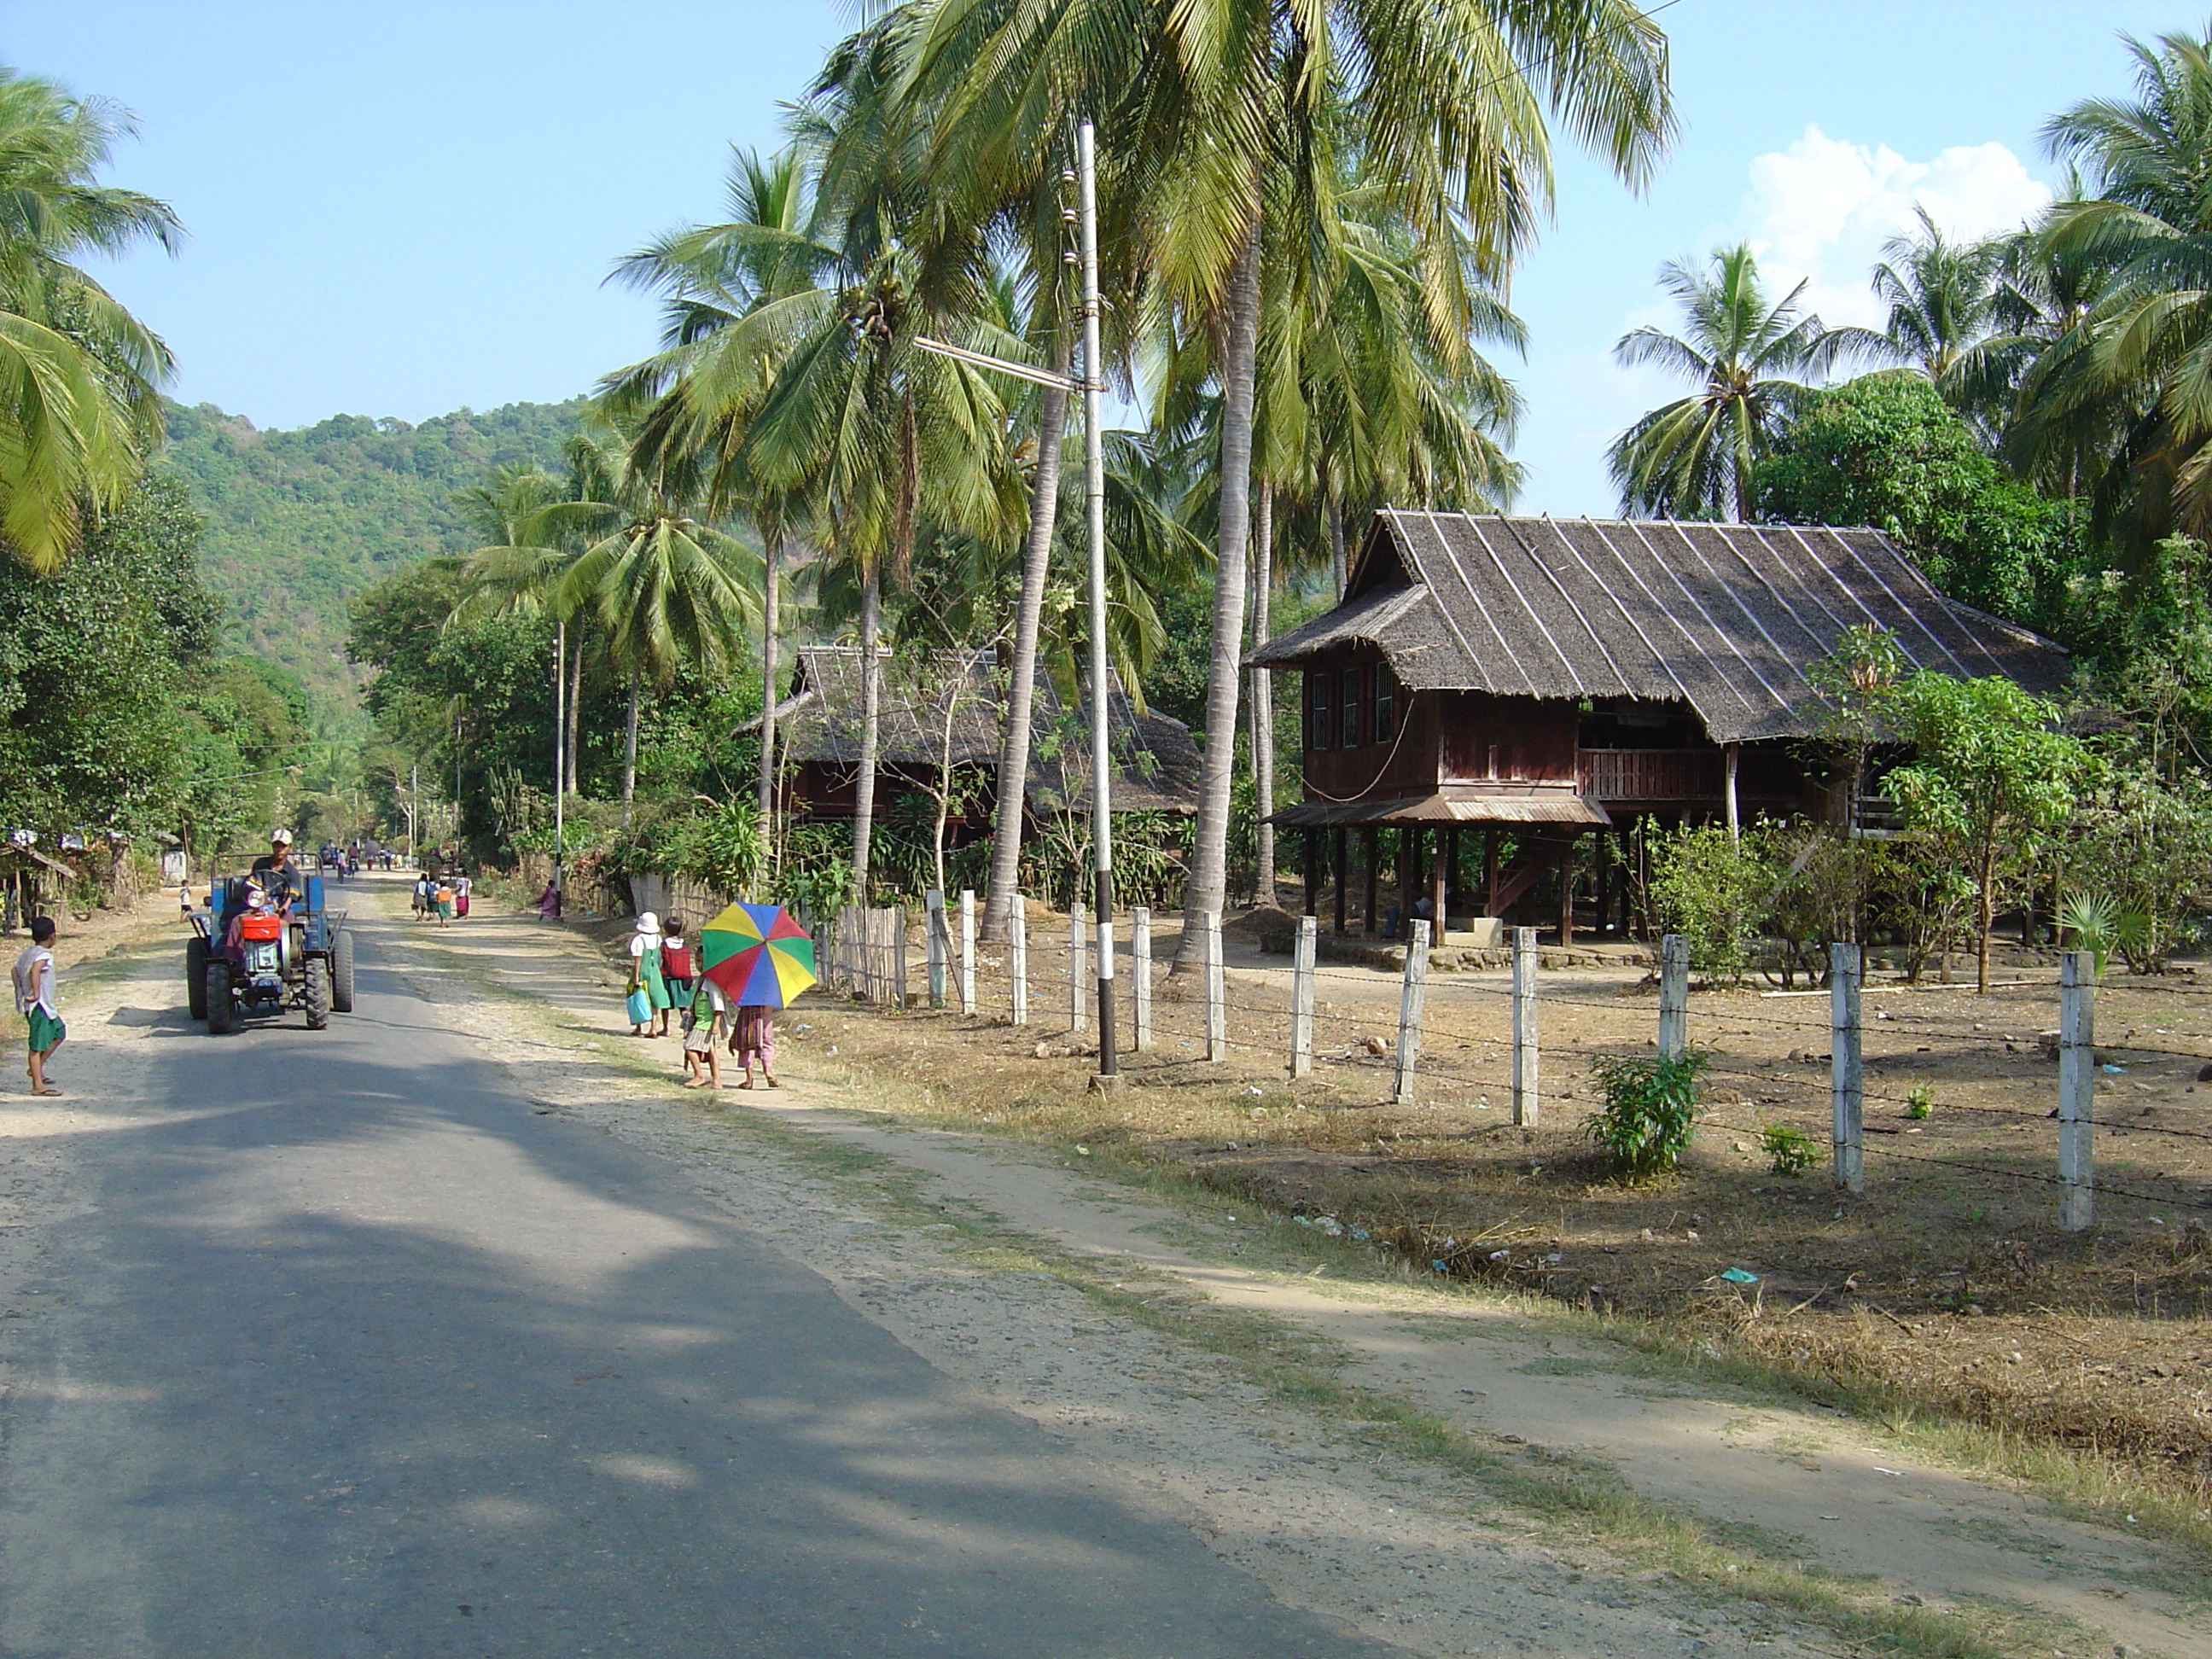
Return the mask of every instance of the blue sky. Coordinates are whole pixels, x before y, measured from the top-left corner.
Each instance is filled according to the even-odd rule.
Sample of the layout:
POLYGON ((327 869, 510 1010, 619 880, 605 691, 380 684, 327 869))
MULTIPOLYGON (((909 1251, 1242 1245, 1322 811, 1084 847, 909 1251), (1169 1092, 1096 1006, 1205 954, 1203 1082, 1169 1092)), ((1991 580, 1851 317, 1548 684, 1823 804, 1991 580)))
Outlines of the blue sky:
MULTIPOLYGON (((215 0, 0 0, 0 58, 129 106, 138 121, 109 176, 172 202, 191 233, 181 258, 139 253, 107 273, 117 293, 169 338, 181 362, 176 394, 289 427, 341 412, 417 419, 454 408, 565 398, 652 345, 650 304, 601 282, 613 258, 668 226, 714 212, 728 144, 774 146, 780 111, 860 13, 851 3, 691 3, 687 0, 524 4, 484 0, 219 3, 215 0)), ((1677 0, 1661 15, 1672 40, 1683 135, 1650 191, 1634 198, 1587 158, 1562 147, 1557 220, 1516 277, 1513 301, 1531 327, 1528 361, 1509 364, 1530 406, 1515 452, 1530 471, 1522 507, 1563 514, 1613 511, 1602 447, 1632 416, 1682 388, 1611 363, 1611 344, 1629 325, 1665 319, 1652 279, 1660 263, 1748 236, 1775 270, 1802 276, 1826 320, 1875 322, 1863 278, 1881 241, 1923 200, 1949 229, 1978 232, 2013 222, 2041 201, 2054 175, 2035 137, 2047 115, 2082 97, 2124 91, 2128 70, 2117 34, 2205 27, 2204 9, 2136 0, 1846 0, 1846 3, 1677 0)))

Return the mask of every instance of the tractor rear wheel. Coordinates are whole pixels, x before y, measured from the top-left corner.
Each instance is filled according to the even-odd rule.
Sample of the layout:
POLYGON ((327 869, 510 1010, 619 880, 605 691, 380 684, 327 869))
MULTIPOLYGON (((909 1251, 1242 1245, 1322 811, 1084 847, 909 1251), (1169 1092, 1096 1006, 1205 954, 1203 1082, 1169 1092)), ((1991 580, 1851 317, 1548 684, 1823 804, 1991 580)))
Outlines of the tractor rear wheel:
POLYGON ((196 935, 186 941, 185 972, 189 1014, 193 1020, 205 1020, 208 1012, 207 984, 210 949, 207 939, 196 935))
POLYGON ((331 1006, 335 1012, 351 1013, 355 1009, 354 944, 349 930, 341 927, 337 933, 333 944, 331 959, 331 1006))
POLYGON ((230 1030, 234 1024, 230 967, 226 962, 212 961, 207 966, 204 986, 207 1029, 210 1035, 222 1035, 230 1030))
POLYGON ((313 957, 306 962, 304 974, 304 996, 307 1025, 310 1030, 320 1030, 328 1028, 331 1013, 331 986, 328 961, 320 957, 313 957))

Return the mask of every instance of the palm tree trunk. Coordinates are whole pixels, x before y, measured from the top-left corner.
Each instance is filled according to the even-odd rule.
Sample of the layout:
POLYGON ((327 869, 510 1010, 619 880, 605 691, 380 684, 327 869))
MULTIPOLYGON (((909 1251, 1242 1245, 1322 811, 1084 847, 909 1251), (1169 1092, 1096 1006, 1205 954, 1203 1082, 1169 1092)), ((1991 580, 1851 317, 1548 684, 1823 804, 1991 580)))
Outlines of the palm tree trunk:
POLYGON ((763 833, 773 840, 778 665, 781 537, 772 532, 764 537, 763 615, 763 700, 758 793, 759 821, 763 833))
POLYGON ((639 672, 633 669, 630 676, 625 732, 621 802, 621 827, 625 833, 631 828, 636 769, 636 757, 641 707, 641 684, 639 672))
POLYGON ((1343 599, 1348 582, 1348 562, 1342 504, 1332 488, 1327 497, 1327 514, 1331 550, 1333 585, 1334 596, 1340 602, 1343 599))
POLYGON ((1228 283, 1221 358, 1223 402, 1217 554, 1205 734, 1191 865, 1183 895, 1183 929, 1174 966, 1179 975, 1199 969, 1203 914, 1219 912, 1225 895, 1227 842, 1233 795, 1234 742, 1240 678, 1239 657, 1244 623, 1246 546, 1249 528, 1249 495, 1260 284, 1260 233, 1256 224, 1249 229, 1228 283))
MULTIPOLYGON (((1042 398, 1029 531, 1015 624, 1007 702, 997 771, 991 867, 982 926, 984 939, 1004 939, 1018 886, 1022 836, 1025 821, 1025 787, 1030 744, 1037 641, 1053 540, 1068 394, 1065 389, 1048 386, 1042 398)), ((1064 335, 1056 365, 1064 375, 1069 369, 1072 347, 1064 335)))
MULTIPOLYGON (((1250 750, 1255 793, 1255 902, 1272 908, 1276 902, 1275 828, 1268 820, 1273 810, 1274 763, 1272 673, 1256 666, 1250 671, 1250 750)), ((1255 653, 1270 639, 1270 606, 1272 573, 1273 486, 1262 483, 1258 495, 1251 594, 1251 645, 1255 653)))
POLYGON ((880 677, 876 642, 880 582, 879 562, 872 559, 863 573, 860 620, 862 714, 854 821, 853 860, 857 900, 864 905, 867 902, 870 856, 879 732, 880 677))

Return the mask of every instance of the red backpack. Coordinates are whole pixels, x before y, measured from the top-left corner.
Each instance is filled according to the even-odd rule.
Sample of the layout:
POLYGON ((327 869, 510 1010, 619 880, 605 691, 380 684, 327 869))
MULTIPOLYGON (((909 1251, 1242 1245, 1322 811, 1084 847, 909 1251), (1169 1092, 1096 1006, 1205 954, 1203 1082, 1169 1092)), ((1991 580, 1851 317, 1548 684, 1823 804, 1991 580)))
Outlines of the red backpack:
POLYGON ((663 972, 670 978, 690 979, 696 977, 696 970, 692 947, 664 944, 661 949, 663 972))

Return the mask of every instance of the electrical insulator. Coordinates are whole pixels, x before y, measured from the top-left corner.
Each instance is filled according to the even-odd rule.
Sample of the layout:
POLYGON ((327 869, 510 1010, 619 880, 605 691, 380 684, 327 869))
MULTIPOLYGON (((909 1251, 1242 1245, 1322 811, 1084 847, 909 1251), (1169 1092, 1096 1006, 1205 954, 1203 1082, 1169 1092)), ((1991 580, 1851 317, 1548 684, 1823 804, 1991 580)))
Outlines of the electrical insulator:
POLYGON ((1064 169, 1060 178, 1063 185, 1072 186, 1078 183, 1078 175, 1073 169, 1064 169))
POLYGON ((1079 257, 1074 251, 1070 251, 1064 253, 1063 258, 1066 264, 1071 266, 1079 264, 1079 257))

